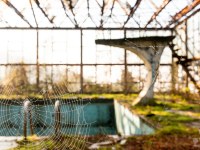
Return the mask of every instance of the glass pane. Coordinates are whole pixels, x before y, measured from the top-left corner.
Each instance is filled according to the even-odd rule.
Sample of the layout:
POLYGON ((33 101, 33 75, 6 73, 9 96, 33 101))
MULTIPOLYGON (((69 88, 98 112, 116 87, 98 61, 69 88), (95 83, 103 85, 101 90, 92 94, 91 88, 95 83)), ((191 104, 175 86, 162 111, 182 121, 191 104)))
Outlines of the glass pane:
POLYGON ((67 64, 65 63, 72 64, 76 64, 80 63, 80 38, 80 31, 76 31, 74 30, 72 31, 40 31, 40 41, 39 46, 40 44, 39 51, 39 61, 40 63, 51 64, 67 64))
POLYGON ((92 66, 83 66, 83 72, 84 82, 96 82, 96 67, 92 66))
POLYGON ((143 62, 137 55, 132 52, 127 50, 127 64, 143 64, 143 62))
POLYGON ((102 66, 97 66, 97 83, 102 84, 106 84, 110 83, 111 73, 111 66, 104 66, 100 65, 102 66))
POLYGON ((95 41, 96 37, 95 39, 96 36, 95 31, 91 30, 93 31, 83 31, 83 37, 82 35, 83 41, 83 63, 88 64, 96 63, 96 46, 95 41))

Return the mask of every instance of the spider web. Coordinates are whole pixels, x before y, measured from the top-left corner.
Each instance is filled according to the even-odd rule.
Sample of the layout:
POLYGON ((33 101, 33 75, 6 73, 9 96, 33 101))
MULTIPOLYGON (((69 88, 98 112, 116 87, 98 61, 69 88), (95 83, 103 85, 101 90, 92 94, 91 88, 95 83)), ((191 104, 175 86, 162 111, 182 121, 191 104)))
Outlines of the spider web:
MULTIPOLYGON (((82 93, 71 93, 67 92, 67 99, 63 99, 62 97, 65 90, 63 87, 55 86, 53 95, 43 89, 38 94, 43 98, 34 98, 26 97, 14 100, 8 98, 0 100, 0 136, 4 136, 9 137, 9 136, 20 137, 24 137, 25 128, 27 136, 36 135, 35 139, 37 139, 36 142, 31 143, 22 140, 21 144, 27 149, 60 149, 58 150, 67 149, 74 149, 72 150, 81 149, 85 149, 88 137, 92 123, 88 123, 84 116, 86 107, 90 103, 90 99, 83 99, 76 96, 82 93), (55 116, 57 115, 55 111, 55 104, 58 100, 60 112, 59 113, 60 120, 56 120, 55 116), (59 131, 56 131, 56 123, 60 125, 59 131), (30 102, 30 105, 27 109, 25 105, 26 102, 30 102), (25 115, 25 110, 28 109, 29 114, 25 115), (26 127, 24 124, 26 121, 26 127)), ((21 87, 4 86, 1 92, 5 95, 12 95, 14 90, 21 87)), ((63 83, 66 87, 67 87, 67 83, 63 83)), ((70 89, 67 90, 70 91, 70 89)))

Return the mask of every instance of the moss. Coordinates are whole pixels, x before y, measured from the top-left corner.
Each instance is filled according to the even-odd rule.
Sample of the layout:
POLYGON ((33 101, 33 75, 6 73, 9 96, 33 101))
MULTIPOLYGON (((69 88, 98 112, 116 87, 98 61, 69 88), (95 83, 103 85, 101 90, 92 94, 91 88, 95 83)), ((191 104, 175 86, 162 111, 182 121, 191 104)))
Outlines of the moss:
POLYGON ((197 119, 200 115, 200 109, 199 105, 192 104, 188 101, 187 101, 180 96, 174 95, 173 94, 171 98, 169 94, 165 100, 166 101, 155 99, 157 103, 153 106, 147 105, 149 106, 138 106, 138 105, 130 107, 133 112, 140 115, 145 116, 149 122, 151 122, 154 126, 158 128, 158 132, 156 133, 169 134, 180 134, 185 133, 183 134, 190 133, 196 133, 197 131, 198 130, 187 125, 191 123, 199 120, 197 119), (177 111, 181 111, 185 112, 188 111, 189 113, 182 114, 174 113, 177 111))
POLYGON ((177 134, 182 135, 180 134, 189 135, 197 134, 198 132, 198 130, 193 128, 189 128, 186 126, 182 124, 175 124, 171 125, 168 125, 157 131, 157 134, 164 135, 173 135, 177 134))
MULTIPOLYGON (((69 94, 64 94, 59 96, 59 98, 63 99, 74 98, 87 98, 91 99, 100 98, 112 99, 124 101, 133 101, 137 96, 137 94, 126 94, 128 95, 122 94, 88 94, 72 93, 67 93, 69 94)), ((47 97, 43 94, 39 94, 29 93, 30 94, 20 95, 8 95, 0 94, 0 100, 13 100, 18 99, 23 100, 28 97, 34 99, 44 99, 47 97)), ((56 94, 56 96, 52 95, 48 95, 48 99, 58 98, 56 94)))
POLYGON ((97 150, 114 150, 112 149, 117 150, 124 150, 122 146, 118 144, 114 145, 105 147, 101 147, 97 150))
POLYGON ((16 148, 12 149, 13 150, 39 150, 43 149, 52 150, 56 150, 60 148, 58 147, 62 147, 62 149, 72 149, 72 145, 68 145, 65 143, 76 143, 76 145, 74 145, 74 149, 85 149, 86 143, 86 141, 82 140, 80 140, 80 137, 64 135, 60 135, 62 136, 52 136, 48 138, 42 139, 35 136, 28 137, 26 140, 24 139, 20 141, 17 141, 18 145, 16 148), (42 142, 39 141, 43 140, 42 141, 42 142))
MULTIPOLYGON (((127 106, 130 110, 139 115, 141 115, 145 117, 150 122, 155 126, 158 128, 156 132, 153 136, 145 136, 148 140, 146 141, 146 145, 151 145, 152 143, 151 139, 162 137, 170 135, 170 136, 179 135, 189 136, 192 135, 199 135, 198 130, 197 128, 193 128, 187 124, 198 121, 195 117, 197 118, 200 117, 200 108, 198 104, 195 104, 190 101, 179 95, 172 95, 174 94, 164 95, 160 94, 155 96, 155 101, 157 102, 153 105, 141 106, 135 105, 137 106, 132 106, 132 100, 138 96, 135 94, 123 95, 125 94, 100 94, 102 95, 96 94, 80 94, 78 95, 74 94, 68 95, 69 94, 61 96, 63 98, 69 98, 69 96, 74 96, 82 98, 106 98, 119 100, 122 104, 127 106), (177 111, 190 112, 190 114, 189 115, 185 114, 178 114, 172 111, 177 111)), ((48 140, 44 140, 46 150, 47 149, 53 149, 51 144, 57 141, 54 139, 46 139, 48 140)), ((32 140, 34 141, 29 140, 30 143, 30 141, 36 145, 33 149, 36 150, 41 148, 41 145, 37 145, 37 142, 37 141, 32 140)), ((122 145, 116 144, 114 149, 122 149, 122 145)), ((105 149, 106 150, 112 149, 113 146, 107 146, 109 147, 105 147, 101 148, 101 150, 105 149)), ((62 142, 66 142, 68 140, 69 142, 70 138, 68 137, 64 137, 62 142)), ((77 145, 82 146, 85 144, 84 141, 79 141, 77 145)), ((133 140, 138 140, 139 137, 134 137, 129 140, 135 141, 133 140)), ((25 145, 20 144, 20 148, 25 149, 25 145)), ((30 150, 31 148, 28 147, 30 150)), ((30 147, 29 143, 28 144, 30 147)))

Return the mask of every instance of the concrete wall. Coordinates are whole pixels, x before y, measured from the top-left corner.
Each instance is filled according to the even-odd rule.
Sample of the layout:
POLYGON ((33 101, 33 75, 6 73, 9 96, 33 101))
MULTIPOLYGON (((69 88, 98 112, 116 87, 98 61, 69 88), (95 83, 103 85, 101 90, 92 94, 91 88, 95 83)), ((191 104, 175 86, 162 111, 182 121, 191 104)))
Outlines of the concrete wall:
POLYGON ((117 130, 120 135, 125 136, 135 135, 150 134, 154 133, 154 129, 146 124, 143 120, 140 119, 140 117, 134 114, 127 108, 120 104, 116 101, 114 102, 115 108, 115 112, 116 120, 117 130))

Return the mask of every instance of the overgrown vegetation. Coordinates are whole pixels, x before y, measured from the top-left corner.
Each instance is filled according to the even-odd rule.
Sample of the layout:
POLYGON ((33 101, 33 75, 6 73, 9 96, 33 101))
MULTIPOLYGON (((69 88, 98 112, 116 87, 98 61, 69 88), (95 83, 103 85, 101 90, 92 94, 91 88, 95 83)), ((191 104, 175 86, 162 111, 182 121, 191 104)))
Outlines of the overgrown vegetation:
POLYGON ((154 125, 157 129, 156 133, 153 135, 134 136, 127 139, 127 143, 123 145, 119 144, 114 144, 114 145, 101 148, 101 150, 109 150, 113 149, 122 150, 130 150, 135 149, 133 150, 149 149, 147 150, 164 149, 172 150, 177 149, 187 149, 196 150, 200 148, 200 142, 199 137, 200 139, 200 110, 199 103, 197 99, 187 99, 179 95, 167 94, 165 95, 161 94, 157 94, 155 97, 156 104, 152 106, 132 106, 130 101, 123 101, 122 104, 127 106, 132 111, 137 114, 146 118, 150 123, 154 125), (194 139, 196 139, 196 143, 194 143, 194 139), (194 147, 198 145, 199 147, 194 147))
POLYGON ((189 134, 198 133, 198 129, 194 127, 190 124, 193 122, 198 122, 200 119, 200 109, 199 105, 194 103, 190 100, 184 99, 177 95, 167 95, 165 98, 165 95, 156 95, 156 100, 155 98, 156 104, 153 106, 131 106, 129 105, 131 110, 136 113, 143 116, 153 123, 158 129, 157 133, 162 134, 182 134, 180 133, 189 134))
POLYGON ((29 136, 25 141, 25 139, 18 141, 17 140, 18 146, 15 148, 11 150, 45 150, 58 150, 77 149, 86 149, 86 140, 84 137, 82 138, 74 136, 68 136, 64 135, 56 136, 52 136, 49 138, 41 138, 34 135, 35 136, 29 136))
MULTIPOLYGON (((88 95, 84 94, 82 95, 77 95, 78 97, 87 98, 112 98, 116 99, 135 113, 147 119, 149 123, 153 124, 157 129, 156 133, 152 135, 134 136, 128 138, 126 143, 122 145, 118 143, 113 144, 115 145, 105 146, 99 149, 106 150, 116 149, 119 150, 130 150, 134 149, 135 150, 146 149, 150 150, 159 149, 167 149, 171 150, 178 149, 195 149, 193 139, 199 139, 200 137, 199 128, 198 124, 196 127, 194 123, 198 123, 200 119, 200 108, 198 104, 197 105, 198 100, 186 99, 179 95, 167 94, 166 95, 160 94, 155 95, 156 104, 152 106, 133 106, 131 105, 133 98, 137 96, 136 94, 125 95, 123 94, 101 94, 103 95, 93 94, 88 95)), ((54 149, 50 143, 53 143, 52 139, 47 139, 42 142, 46 144, 46 149, 54 149)), ((35 143, 38 147, 34 147, 33 149, 36 150, 37 148, 40 149, 40 144, 36 144, 37 142, 31 142, 32 144, 35 143)), ((20 144, 19 147, 23 149, 26 145, 20 144)), ((64 143, 64 137, 62 142, 60 140, 60 144, 64 143)), ((67 95, 63 95, 63 98, 67 98, 67 95)), ((69 137, 66 137, 66 140, 69 139, 69 137)), ((95 143, 95 140, 91 141, 95 143)))
POLYGON ((28 80, 27 71, 25 67, 26 66, 21 65, 13 68, 12 67, 8 74, 5 78, 2 83, 2 88, 1 93, 5 95, 9 95, 13 94, 20 95, 25 95, 30 92, 30 90, 34 89, 36 87, 34 87, 35 85, 30 83, 28 80))
MULTIPOLYGON (((45 91, 49 95, 54 95, 59 93, 60 94, 75 92, 80 92, 80 79, 81 81, 80 73, 66 68, 56 74, 53 73, 52 68, 48 68, 47 66, 40 67, 39 72, 35 72, 35 68, 33 69, 23 63, 23 62, 19 63, 20 65, 8 67, 6 75, 1 82, 0 87, 0 94, 4 96, 18 95, 27 96, 31 95, 32 96, 45 91), (39 79, 39 84, 37 80, 37 79, 39 79)), ((122 92, 129 93, 136 92, 140 91, 138 83, 129 70, 126 74, 124 70, 122 70, 121 77, 119 80, 114 83, 108 82, 110 83, 100 83, 94 82, 90 77, 83 78, 83 87, 84 93, 108 93, 115 92, 117 93, 122 92)))

